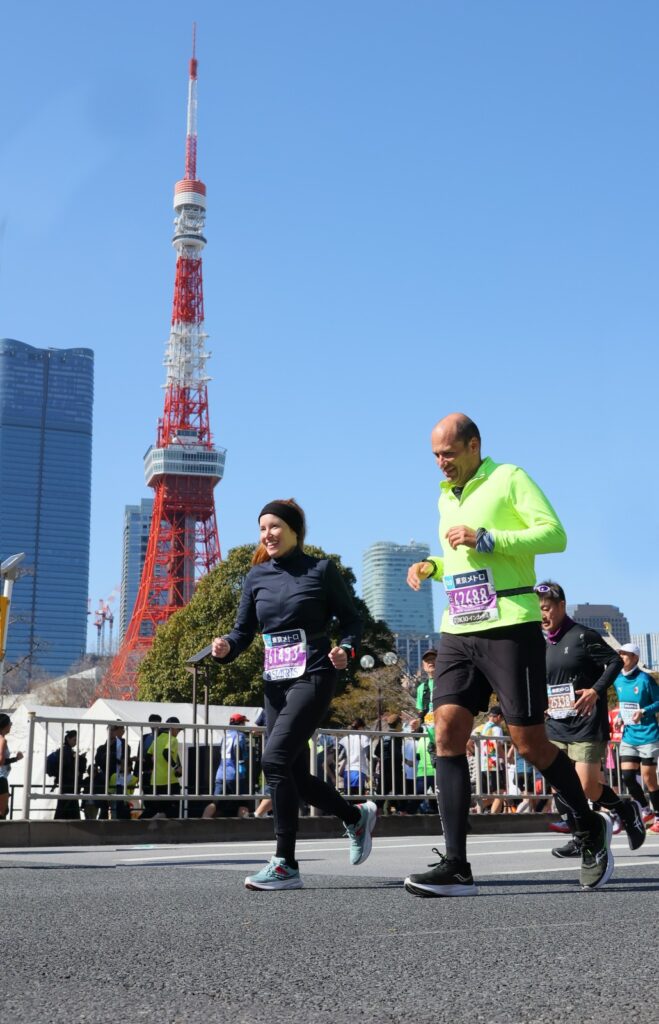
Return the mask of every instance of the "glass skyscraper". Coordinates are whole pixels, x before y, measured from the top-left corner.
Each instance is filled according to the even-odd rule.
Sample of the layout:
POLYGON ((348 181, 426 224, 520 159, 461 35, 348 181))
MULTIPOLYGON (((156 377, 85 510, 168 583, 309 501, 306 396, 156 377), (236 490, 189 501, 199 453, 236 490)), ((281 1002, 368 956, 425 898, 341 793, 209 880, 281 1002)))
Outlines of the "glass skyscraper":
POLYGON ((405 663, 405 667, 413 674, 419 670, 421 654, 428 648, 437 644, 438 636, 434 629, 432 582, 428 580, 422 584, 420 591, 415 592, 406 584, 407 570, 412 563, 426 559, 430 552, 428 545, 414 542, 404 545, 381 541, 373 544, 365 551, 363 559, 362 596, 374 618, 384 620, 396 638, 397 651, 405 663))
POLYGON ((10 339, 0 339, 0 559, 24 550, 26 573, 14 584, 6 659, 8 665, 24 659, 22 678, 27 684, 38 670, 61 675, 86 653, 90 525, 93 385, 94 353, 88 349, 41 349, 10 339))
POLYGON ((120 609, 119 643, 122 643, 129 624, 139 588, 149 535, 150 525, 154 501, 152 497, 141 500, 139 505, 125 505, 124 516, 122 569, 120 609))

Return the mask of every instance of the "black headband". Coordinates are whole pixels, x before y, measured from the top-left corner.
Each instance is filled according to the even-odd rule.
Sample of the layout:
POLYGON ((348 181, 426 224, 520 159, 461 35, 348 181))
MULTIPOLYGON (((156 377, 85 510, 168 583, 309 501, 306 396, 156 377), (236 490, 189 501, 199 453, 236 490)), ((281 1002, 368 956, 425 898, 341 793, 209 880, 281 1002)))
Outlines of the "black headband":
POLYGON ((266 504, 259 514, 258 519, 267 514, 272 514, 283 520, 296 534, 299 538, 303 532, 304 526, 303 516, 295 507, 285 502, 275 500, 266 504))

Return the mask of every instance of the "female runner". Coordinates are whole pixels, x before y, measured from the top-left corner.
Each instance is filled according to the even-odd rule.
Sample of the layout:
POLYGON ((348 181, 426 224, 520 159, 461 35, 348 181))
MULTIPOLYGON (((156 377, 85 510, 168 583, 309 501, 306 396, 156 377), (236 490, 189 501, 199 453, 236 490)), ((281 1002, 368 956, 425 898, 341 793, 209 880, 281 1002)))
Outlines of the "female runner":
POLYGON ((263 633, 266 735, 262 766, 272 797, 277 851, 265 868, 244 880, 246 888, 256 890, 294 889, 302 886, 295 849, 299 799, 343 820, 350 842, 350 860, 353 865, 362 864, 370 854, 377 811, 372 800, 356 806, 347 802, 332 786, 310 773, 308 741, 325 717, 334 694, 338 671, 344 670, 359 643, 361 620, 338 569, 330 559, 320 559, 304 554, 305 520, 303 509, 292 499, 268 502, 259 515, 260 541, 244 584, 234 630, 213 640, 212 657, 227 665, 247 648, 257 632, 263 633), (339 621, 342 638, 339 646, 332 646, 327 630, 333 617, 339 621))

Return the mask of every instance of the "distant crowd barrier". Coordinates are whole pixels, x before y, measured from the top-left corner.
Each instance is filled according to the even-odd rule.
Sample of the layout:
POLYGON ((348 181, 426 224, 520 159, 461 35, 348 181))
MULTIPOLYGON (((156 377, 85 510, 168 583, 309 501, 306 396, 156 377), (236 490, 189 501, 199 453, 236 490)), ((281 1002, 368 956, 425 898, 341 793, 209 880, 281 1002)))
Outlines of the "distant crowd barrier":
MULTIPOLYGON (((155 731, 153 723, 43 717, 30 712, 22 779, 10 780, 10 818, 35 819, 102 815, 116 817, 200 817, 208 803, 247 806, 250 811, 267 793, 261 765, 265 729, 252 726, 162 723, 155 731), (64 758, 67 732, 77 731, 77 743, 64 758), (124 729, 119 747, 113 730, 124 729), (155 765, 162 756, 166 764, 155 765)), ((387 813, 435 813, 434 750, 427 734, 375 730, 353 731, 329 729, 316 732, 309 742, 310 771, 335 785, 350 800, 375 799, 387 813)), ((509 737, 483 737, 475 732, 469 741, 468 754, 472 792, 472 810, 547 811, 552 808, 542 775, 516 754, 509 737)), ((606 782, 620 791, 621 775, 617 742, 609 744, 605 768, 606 782)))

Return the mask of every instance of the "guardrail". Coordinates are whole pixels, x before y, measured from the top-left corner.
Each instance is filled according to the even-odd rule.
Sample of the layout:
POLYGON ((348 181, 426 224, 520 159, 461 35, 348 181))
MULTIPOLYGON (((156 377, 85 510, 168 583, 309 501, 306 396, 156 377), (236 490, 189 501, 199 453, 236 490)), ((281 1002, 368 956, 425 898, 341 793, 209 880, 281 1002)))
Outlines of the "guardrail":
MULTIPOLYGON (((199 817, 211 801, 222 806, 247 805, 267 796, 260 766, 265 729, 252 726, 162 723, 154 730, 154 723, 41 717, 30 712, 22 782, 11 780, 10 817, 69 817, 85 816, 152 817, 160 813, 170 817, 199 817), (78 743, 64 759, 65 733, 75 728, 78 743), (48 775, 48 756, 59 749, 60 755, 56 776, 48 775), (170 760, 153 772, 153 754, 159 759, 165 750, 170 760), (124 728, 124 742, 117 746, 112 728, 124 728)), ((434 757, 427 734, 369 730, 358 732, 328 729, 316 732, 309 742, 310 771, 336 786, 348 800, 375 799, 384 809, 407 813, 435 811, 434 757)), ((516 754, 509 737, 482 737, 475 732, 469 741, 468 752, 472 790, 472 810, 547 810, 551 794, 546 791, 543 776, 516 754)), ((617 743, 610 743, 605 769, 606 781, 618 790, 622 786, 617 743)))

